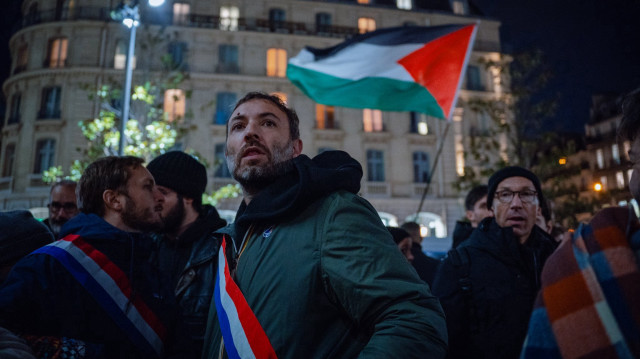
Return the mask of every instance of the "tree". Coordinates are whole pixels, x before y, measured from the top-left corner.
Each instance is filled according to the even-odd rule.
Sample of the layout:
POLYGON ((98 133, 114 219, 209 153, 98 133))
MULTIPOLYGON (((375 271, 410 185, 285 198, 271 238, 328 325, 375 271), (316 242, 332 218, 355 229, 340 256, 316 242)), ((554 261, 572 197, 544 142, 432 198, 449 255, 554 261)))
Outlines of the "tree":
POLYGON ((509 58, 502 57, 499 61, 481 60, 487 71, 500 74, 503 84, 510 84, 510 92, 489 99, 480 97, 468 100, 467 107, 478 116, 482 116, 490 120, 490 125, 484 128, 469 132, 468 142, 465 148, 465 163, 464 174, 452 185, 459 191, 463 191, 483 182, 495 171, 508 165, 519 165, 530 169, 535 163, 538 153, 547 149, 553 142, 553 132, 547 129, 549 120, 555 112, 557 97, 543 95, 549 93, 548 86, 552 73, 545 60, 542 51, 536 49, 516 54, 509 58))
MULTIPOLYGON (((162 71, 155 75, 143 70, 144 77, 153 78, 133 87, 131 96, 130 115, 125 128, 126 144, 124 154, 144 158, 147 163, 153 158, 174 148, 176 141, 190 130, 184 118, 191 118, 192 114, 184 108, 185 100, 191 96, 191 91, 181 89, 189 76, 181 54, 179 58, 172 52, 161 57, 162 71)), ((87 141, 87 147, 76 148, 82 158, 74 161, 66 172, 61 166, 53 167, 43 172, 43 181, 48 184, 63 178, 78 180, 87 165, 101 157, 118 155, 120 137, 119 126, 122 110, 122 85, 111 79, 108 84, 97 88, 87 85, 82 86, 88 93, 89 100, 98 102, 101 107, 97 118, 80 121, 78 125, 87 141)), ((169 50, 176 47, 175 36, 165 36, 162 28, 158 33, 146 32, 141 43, 141 49, 154 53, 161 53, 160 47, 169 44, 169 50)), ((204 197, 206 203, 217 203, 218 199, 237 196, 240 188, 236 185, 228 185, 216 192, 204 197)), ((186 150, 207 167, 209 167, 204 158, 194 151, 186 150)))

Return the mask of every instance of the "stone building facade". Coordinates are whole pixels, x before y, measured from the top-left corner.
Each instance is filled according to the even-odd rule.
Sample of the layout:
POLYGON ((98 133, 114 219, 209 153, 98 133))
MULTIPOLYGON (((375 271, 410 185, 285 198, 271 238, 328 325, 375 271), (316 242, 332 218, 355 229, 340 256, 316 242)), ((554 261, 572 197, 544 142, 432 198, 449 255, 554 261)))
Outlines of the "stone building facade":
MULTIPOLYGON (((417 218, 427 227, 429 238, 445 238, 451 235, 455 221, 463 215, 461 196, 451 186, 464 166, 463 153, 470 136, 489 123, 485 117, 465 107, 470 98, 500 98, 504 85, 499 74, 485 67, 482 60, 496 60, 500 57, 499 22, 474 14, 474 7, 465 0, 352 0, 338 1, 279 0, 269 1, 239 0, 171 0, 155 9, 140 1, 140 25, 137 32, 134 84, 160 73, 160 59, 167 53, 189 73, 189 78, 165 99, 178 99, 170 108, 178 116, 184 115, 185 126, 191 130, 180 140, 180 148, 197 150, 210 164, 222 159, 225 137, 225 122, 232 104, 246 92, 256 90, 281 94, 298 113, 305 154, 312 156, 325 149, 346 150, 364 166, 362 193, 389 223, 401 222, 416 215, 427 176, 431 176, 432 184, 417 218), (478 21, 479 25, 475 44, 451 127, 445 136, 446 123, 420 114, 329 107, 317 104, 300 92, 284 75, 287 59, 293 57, 305 46, 320 48, 332 46, 355 34, 383 27, 469 23, 478 21), (444 149, 434 173, 430 173, 440 142, 444 149), (166 41, 150 46, 148 39, 162 33, 166 41)), ((1 144, 0 209, 45 208, 48 198, 48 186, 41 181, 41 172, 53 165, 66 167, 80 155, 76 149, 87 145, 77 124, 80 120, 97 117, 100 104, 87 98, 87 84, 97 87, 114 79, 124 82, 124 61, 129 34, 128 28, 110 18, 109 13, 118 6, 118 1, 90 0, 25 0, 22 5, 23 21, 10 40, 12 59, 11 77, 2 85, 8 104, 1 144)), ((209 168, 209 191, 234 182, 223 168, 209 168)), ((219 209, 236 211, 238 198, 220 203, 219 209)))

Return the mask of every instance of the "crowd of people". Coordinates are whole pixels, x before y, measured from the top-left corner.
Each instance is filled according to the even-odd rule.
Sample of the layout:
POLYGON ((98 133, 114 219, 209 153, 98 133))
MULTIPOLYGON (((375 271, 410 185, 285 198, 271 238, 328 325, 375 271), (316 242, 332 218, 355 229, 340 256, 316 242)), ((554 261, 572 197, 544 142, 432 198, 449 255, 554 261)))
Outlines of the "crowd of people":
MULTIPOLYGON (((201 203, 207 183, 206 168, 193 157, 178 150, 159 155, 146 165, 138 157, 104 157, 88 165, 78 183, 64 180, 51 186, 48 219, 42 224, 26 210, 0 213, 0 357, 7 358, 398 358, 631 358, 640 356, 640 223, 632 210, 607 207, 571 235, 555 236, 550 203, 544 198, 540 181, 529 169, 513 166, 496 171, 484 185, 473 188, 465 199, 466 220, 457 223, 452 248, 442 261, 429 257, 422 250, 419 223, 407 222, 398 227, 385 227, 372 205, 359 195, 363 167, 344 151, 326 151, 311 159, 304 155, 297 114, 276 96, 252 91, 238 101, 227 123, 226 163, 242 189, 242 200, 233 223, 227 224, 212 206, 201 203)), ((620 132, 632 143, 629 155, 634 168, 630 191, 640 201, 640 90, 626 99, 620 132)))

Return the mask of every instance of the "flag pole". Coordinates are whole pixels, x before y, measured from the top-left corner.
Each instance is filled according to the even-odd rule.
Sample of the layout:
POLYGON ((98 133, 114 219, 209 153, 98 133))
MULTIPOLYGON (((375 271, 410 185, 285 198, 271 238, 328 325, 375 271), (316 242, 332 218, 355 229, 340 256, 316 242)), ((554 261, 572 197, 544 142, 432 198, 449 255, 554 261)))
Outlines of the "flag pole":
POLYGON ((433 174, 438 163, 442 152, 444 143, 449 129, 452 121, 446 121, 446 125, 444 131, 443 136, 439 137, 441 138, 435 158, 427 179, 425 188, 422 195, 414 220, 417 223, 419 213, 420 213, 427 194, 429 190, 433 174))

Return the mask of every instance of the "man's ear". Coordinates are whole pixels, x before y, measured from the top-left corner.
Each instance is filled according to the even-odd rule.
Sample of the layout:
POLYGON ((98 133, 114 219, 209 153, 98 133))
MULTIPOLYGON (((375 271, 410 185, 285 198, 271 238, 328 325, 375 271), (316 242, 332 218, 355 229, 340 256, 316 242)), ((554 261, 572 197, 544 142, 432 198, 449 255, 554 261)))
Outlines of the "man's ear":
POLYGON ((183 197, 182 200, 183 200, 183 204, 186 206, 187 206, 191 207, 192 205, 194 200, 191 198, 183 197))
POLYGON ((298 156, 302 153, 303 148, 303 144, 301 139, 297 139, 293 141, 293 150, 294 148, 293 158, 297 157, 298 156))
POLYGON ((105 190, 102 197, 106 208, 114 211, 119 212, 123 210, 124 206, 124 196, 121 196, 121 194, 114 190, 105 190))
POLYGON ((472 221, 474 216, 473 211, 466 210, 466 218, 470 221, 472 221))

